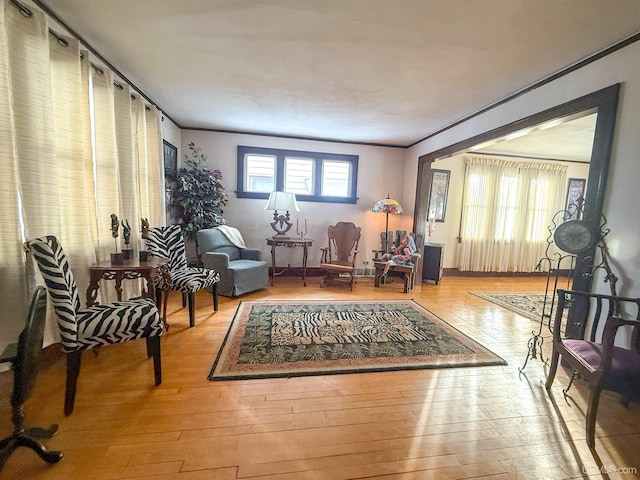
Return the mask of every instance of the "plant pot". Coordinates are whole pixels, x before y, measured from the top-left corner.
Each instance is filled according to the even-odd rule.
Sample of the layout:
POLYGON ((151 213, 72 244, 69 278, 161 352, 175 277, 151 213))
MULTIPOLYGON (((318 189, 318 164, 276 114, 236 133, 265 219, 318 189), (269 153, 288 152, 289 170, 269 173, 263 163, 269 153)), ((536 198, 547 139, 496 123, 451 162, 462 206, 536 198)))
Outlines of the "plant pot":
POLYGON ((149 252, 145 250, 141 250, 140 252, 139 250, 139 261, 141 262, 145 262, 148 260, 149 252))
POLYGON ((125 260, 128 260, 133 258, 134 250, 132 249, 123 249, 122 252, 123 255, 125 260))
POLYGON ((114 265, 122 265, 124 262, 124 257, 123 253, 111 253, 111 264, 114 265))

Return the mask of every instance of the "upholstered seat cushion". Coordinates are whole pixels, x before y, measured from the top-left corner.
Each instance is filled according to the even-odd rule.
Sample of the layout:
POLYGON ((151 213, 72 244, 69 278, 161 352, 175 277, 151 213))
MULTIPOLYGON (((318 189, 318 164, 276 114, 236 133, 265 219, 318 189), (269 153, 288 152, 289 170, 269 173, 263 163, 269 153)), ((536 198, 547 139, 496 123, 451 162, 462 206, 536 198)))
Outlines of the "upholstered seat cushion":
MULTIPOLYGON (((609 376, 619 378, 638 378, 640 375, 640 353, 619 347, 614 347, 614 351, 609 376)), ((598 343, 580 340, 567 339, 562 342, 567 349, 573 351, 584 366, 593 372, 599 367, 602 356, 603 346, 598 343)))
MULTIPOLYGON (((146 337, 162 335, 164 331, 164 325, 160 320, 158 311, 153 300, 148 298, 130 301, 116 302, 102 305, 98 304, 84 309, 80 309, 77 313, 77 346, 75 350, 80 350, 146 337)), ((65 351, 73 351, 73 349, 65 349, 65 351)))
POLYGON ((173 290, 185 293, 195 292, 205 288, 207 288, 220 281, 220 275, 218 271, 213 270, 206 268, 190 267, 173 270, 170 273, 171 285, 167 285, 165 278, 161 275, 154 276, 154 285, 158 288, 166 290, 173 290))

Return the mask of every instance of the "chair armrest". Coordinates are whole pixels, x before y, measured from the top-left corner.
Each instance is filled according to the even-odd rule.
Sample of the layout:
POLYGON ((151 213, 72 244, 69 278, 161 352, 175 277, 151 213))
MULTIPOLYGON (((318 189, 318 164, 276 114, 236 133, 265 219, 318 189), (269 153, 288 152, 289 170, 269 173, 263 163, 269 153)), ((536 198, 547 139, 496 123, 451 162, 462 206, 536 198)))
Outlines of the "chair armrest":
POLYGON ((253 260, 259 261, 263 259, 261 257, 262 255, 262 251, 258 249, 252 249, 246 248, 240 250, 240 256, 242 259, 253 260))
POLYGON ((208 252, 202 253, 201 259, 203 267, 215 270, 219 272, 224 272, 228 268, 229 264, 229 258, 228 254, 224 253, 208 252))
POLYGON ((327 263, 330 259, 329 257, 328 259, 330 248, 331 247, 322 247, 320 248, 321 252, 321 256, 320 263, 327 263))
POLYGON ((606 372, 609 370, 613 357, 615 345, 615 339, 618 329, 623 326, 633 326, 637 328, 640 327, 640 321, 627 319, 615 316, 609 316, 605 323, 601 341, 603 350, 602 351, 602 360, 599 368, 606 372))

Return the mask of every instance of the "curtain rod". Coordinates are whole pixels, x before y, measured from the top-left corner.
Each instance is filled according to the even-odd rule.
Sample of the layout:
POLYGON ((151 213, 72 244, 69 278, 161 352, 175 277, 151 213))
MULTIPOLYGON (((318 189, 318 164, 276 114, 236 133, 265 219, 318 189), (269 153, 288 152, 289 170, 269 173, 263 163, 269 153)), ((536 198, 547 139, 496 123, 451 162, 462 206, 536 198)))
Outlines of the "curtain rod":
MULTIPOLYGON (((102 61, 112 70, 118 75, 124 77, 127 83, 132 87, 154 106, 160 110, 155 103, 144 94, 134 85, 130 82, 116 69, 91 47, 85 45, 88 49, 102 61)), ((17 0, 9 0, 13 6, 19 10, 23 17, 30 18, 33 16, 33 12, 26 6, 21 3, 17 0)), ((69 47, 69 42, 61 35, 57 32, 49 28, 49 34, 55 38, 59 45, 65 47, 69 47)), ((66 28, 82 43, 86 43, 81 39, 71 30, 58 19, 55 15, 51 15, 44 7, 43 9, 47 15, 49 15, 66 28)), ((104 75, 104 71, 101 66, 91 62, 89 62, 98 75, 104 75)), ((118 90, 123 90, 124 86, 119 82, 114 79, 113 84, 118 90)), ((31 0, 41 8, 42 7, 37 0, 31 0)), ((132 100, 136 100, 137 98, 132 92, 131 97, 132 100)), ((145 106, 146 111, 151 111, 150 107, 146 105, 145 106)), ((84 56, 80 53, 80 59, 84 56)))
MULTIPOLYGON (((74 37, 79 41, 93 54, 111 70, 128 84, 152 105, 168 117, 164 111, 160 108, 145 94, 134 84, 99 53, 73 30, 68 27, 61 19, 44 4, 38 0, 31 0, 34 4, 43 10, 43 12, 60 24, 74 37)), ((22 15, 30 19, 33 14, 29 8, 17 0, 10 0, 10 3, 19 10, 22 15)), ((57 42, 62 46, 67 47, 69 42, 60 34, 49 28, 49 33, 56 38, 57 42)), ((100 66, 90 63, 99 75, 105 73, 100 66)), ((114 85, 122 91, 123 85, 114 80, 114 85)), ((136 99, 136 95, 132 94, 132 99, 136 99)))

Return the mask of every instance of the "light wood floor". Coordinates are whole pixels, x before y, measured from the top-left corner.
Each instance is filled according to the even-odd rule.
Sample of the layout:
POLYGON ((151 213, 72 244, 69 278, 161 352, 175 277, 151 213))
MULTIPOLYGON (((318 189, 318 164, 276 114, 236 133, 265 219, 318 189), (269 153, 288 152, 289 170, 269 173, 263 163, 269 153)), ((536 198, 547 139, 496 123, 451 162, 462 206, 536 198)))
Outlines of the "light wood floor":
MULTIPOLYGON (((188 329, 187 311, 181 308, 177 293, 170 298, 170 331, 162 343, 163 384, 153 387, 152 361, 146 358, 144 340, 103 348, 97 357, 89 352, 84 354, 75 410, 68 418, 63 415, 64 363, 59 363, 41 374, 27 408, 27 426, 59 423, 59 434, 47 442, 51 448, 62 450, 65 456, 58 465, 48 466, 28 449, 17 450, 0 473, 1 479, 175 479, 179 480, 222 479, 441 479, 478 478, 490 479, 640 478, 614 469, 640 470, 640 408, 634 404, 625 410, 613 395, 603 394, 597 430, 597 447, 594 453, 586 447, 584 427, 586 388, 574 385, 566 402, 561 391, 567 383, 567 374, 560 370, 550 398, 544 388, 546 366, 538 359, 531 359, 522 374, 518 373, 527 355, 527 342, 538 324, 468 293, 474 291, 543 292, 545 279, 445 277, 439 285, 419 285, 409 294, 403 294, 400 282, 374 288, 372 279, 361 279, 352 293, 342 287, 320 288, 316 278, 305 288, 297 278, 279 278, 275 286, 240 299, 393 299, 412 298, 508 361, 508 366, 443 369, 240 381, 209 382, 206 377, 240 300, 221 297, 220 310, 214 314, 207 293, 197 295, 197 325, 188 329)), ((0 405, 0 437, 11 432, 9 404, 0 405)), ((552 339, 546 338, 546 351, 552 339)))

